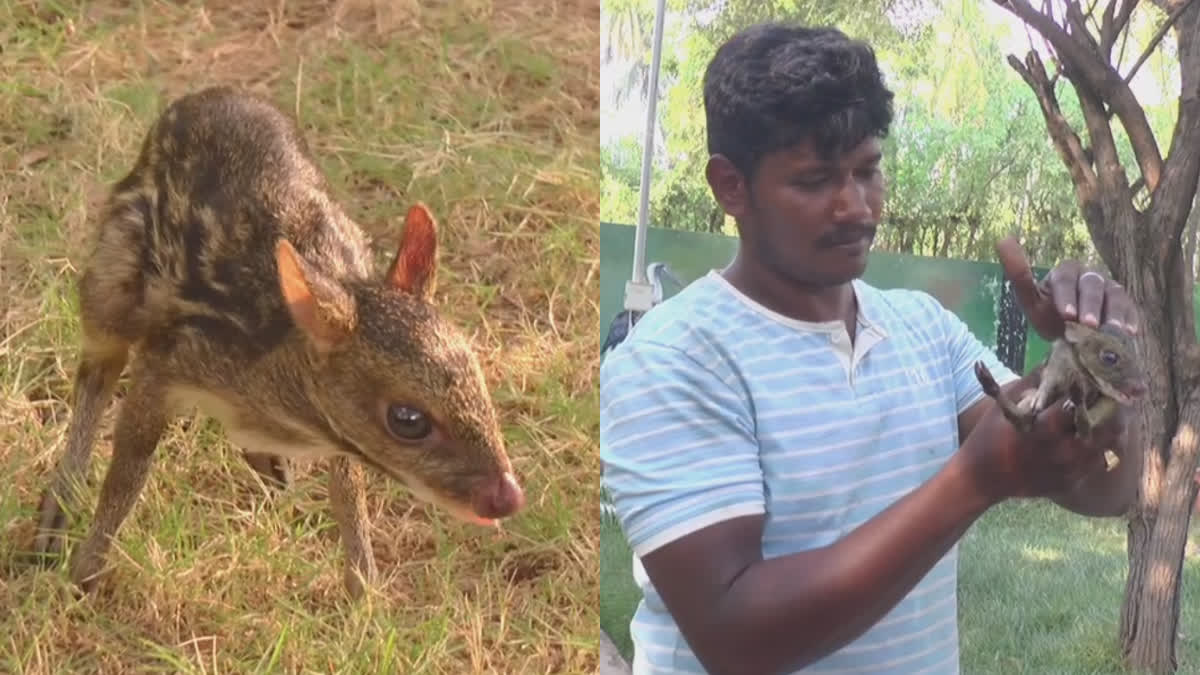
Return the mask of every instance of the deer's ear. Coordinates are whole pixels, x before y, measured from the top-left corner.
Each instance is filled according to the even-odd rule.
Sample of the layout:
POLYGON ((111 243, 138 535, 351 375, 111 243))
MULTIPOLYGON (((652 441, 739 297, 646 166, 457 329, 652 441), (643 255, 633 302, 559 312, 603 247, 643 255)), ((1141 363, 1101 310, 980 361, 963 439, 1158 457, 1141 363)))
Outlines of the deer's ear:
POLYGON ((356 307, 352 296, 336 281, 329 279, 306 261, 286 239, 281 239, 276 246, 276 259, 281 293, 291 316, 296 325, 307 337, 320 353, 326 353, 340 344, 352 334, 356 324, 356 307))
POLYGON ((386 274, 386 283, 392 287, 412 294, 427 301, 431 300, 436 286, 437 248, 437 224, 430 210, 423 203, 417 203, 408 210, 404 229, 398 251, 386 274))
POLYGON ((1064 321, 1064 332, 1063 336, 1066 341, 1073 344, 1082 340, 1085 332, 1081 324, 1071 321, 1064 321))

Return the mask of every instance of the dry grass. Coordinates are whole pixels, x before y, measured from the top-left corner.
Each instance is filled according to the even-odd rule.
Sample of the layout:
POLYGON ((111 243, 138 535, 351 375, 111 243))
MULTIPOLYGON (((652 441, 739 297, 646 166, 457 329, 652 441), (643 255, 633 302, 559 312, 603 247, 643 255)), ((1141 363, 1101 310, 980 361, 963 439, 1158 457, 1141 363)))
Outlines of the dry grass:
MULTIPOLYGON (((592 1, 447 2, 276 0, 268 2, 48 2, 0 1, 0 476, 0 673, 230 672, 581 673, 596 670, 597 436, 596 388, 599 3, 592 1), (444 226, 439 299, 475 336, 504 418, 512 457, 528 494, 528 510, 492 536, 414 502, 403 488, 379 479, 370 489, 374 543, 383 579, 377 593, 355 605, 341 596, 341 553, 320 472, 301 473, 294 488, 272 502, 212 422, 185 419, 160 447, 156 469, 109 557, 113 572, 94 597, 76 601, 62 569, 33 572, 12 566, 13 552, 30 541, 36 501, 63 441, 77 333, 73 282, 92 213, 106 186, 129 167, 147 124, 169 97, 221 81, 264 91, 297 115, 351 213, 377 238, 381 263, 394 245, 405 208, 417 198, 430 204, 444 226)), ((111 448, 106 434, 95 449, 89 507, 111 448)), ((80 537, 89 517, 73 524, 80 537)))

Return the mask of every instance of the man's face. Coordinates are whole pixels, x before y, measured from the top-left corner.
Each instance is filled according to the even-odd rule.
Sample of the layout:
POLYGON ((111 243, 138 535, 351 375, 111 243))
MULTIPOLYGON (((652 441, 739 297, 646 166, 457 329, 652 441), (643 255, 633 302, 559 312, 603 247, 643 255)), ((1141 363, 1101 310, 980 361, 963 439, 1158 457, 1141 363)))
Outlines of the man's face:
POLYGON ((884 197, 884 181, 880 170, 881 144, 877 138, 869 138, 840 156, 822 158, 807 144, 765 155, 749 185, 725 158, 710 160, 709 181, 721 205, 738 221, 746 251, 753 261, 770 269, 772 273, 799 284, 822 287, 842 285, 862 275, 881 214, 884 197))

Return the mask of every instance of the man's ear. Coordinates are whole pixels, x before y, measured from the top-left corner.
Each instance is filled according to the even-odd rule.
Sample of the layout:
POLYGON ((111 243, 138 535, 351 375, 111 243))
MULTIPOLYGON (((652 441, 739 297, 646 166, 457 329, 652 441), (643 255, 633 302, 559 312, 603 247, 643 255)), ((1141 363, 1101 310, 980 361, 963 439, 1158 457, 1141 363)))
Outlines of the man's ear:
POLYGON ((306 261, 286 239, 281 239, 276 246, 276 258, 280 289, 285 303, 294 322, 299 329, 310 341, 319 353, 327 353, 341 343, 351 335, 356 325, 357 318, 355 301, 349 292, 334 280, 329 279, 306 261))
POLYGON ((706 165, 706 178, 715 199, 726 213, 736 220, 741 220, 747 209, 749 187, 743 175, 728 158, 720 154, 713 154, 709 159, 706 165))

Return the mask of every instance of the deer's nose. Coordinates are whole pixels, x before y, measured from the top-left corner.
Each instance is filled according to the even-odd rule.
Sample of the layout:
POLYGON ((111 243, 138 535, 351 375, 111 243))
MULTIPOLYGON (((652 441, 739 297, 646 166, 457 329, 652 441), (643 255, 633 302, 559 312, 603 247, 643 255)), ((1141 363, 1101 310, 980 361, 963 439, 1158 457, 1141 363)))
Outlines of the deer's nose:
POLYGON ((524 506, 524 495, 514 476, 506 471, 499 479, 492 479, 480 485, 474 496, 472 504, 474 510, 477 515, 484 518, 497 519, 512 516, 524 506))

